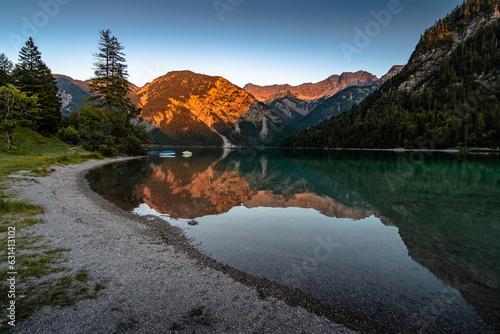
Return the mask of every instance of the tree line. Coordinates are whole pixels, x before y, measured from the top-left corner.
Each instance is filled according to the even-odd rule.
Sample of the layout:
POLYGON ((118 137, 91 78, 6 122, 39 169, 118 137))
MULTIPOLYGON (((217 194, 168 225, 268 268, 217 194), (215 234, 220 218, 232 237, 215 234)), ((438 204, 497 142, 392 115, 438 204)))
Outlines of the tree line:
POLYGON ((31 37, 20 51, 18 64, 14 65, 4 54, 0 54, 0 130, 7 134, 7 150, 11 150, 14 129, 18 126, 30 127, 45 135, 56 135, 68 144, 81 145, 92 151, 99 151, 105 155, 128 154, 136 155, 144 153, 143 144, 149 143, 149 136, 143 126, 133 124, 132 119, 141 112, 129 99, 130 90, 124 48, 110 30, 101 30, 98 51, 94 56, 94 76, 89 85, 92 96, 86 100, 85 105, 74 111, 67 117, 61 117, 61 103, 57 83, 47 65, 43 62, 41 53, 31 37))

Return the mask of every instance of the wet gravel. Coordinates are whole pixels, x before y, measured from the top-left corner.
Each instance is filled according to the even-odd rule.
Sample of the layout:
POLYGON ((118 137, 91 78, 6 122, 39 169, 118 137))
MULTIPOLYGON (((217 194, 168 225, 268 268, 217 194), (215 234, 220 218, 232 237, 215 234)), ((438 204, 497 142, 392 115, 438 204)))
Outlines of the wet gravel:
POLYGON ((53 173, 45 177, 16 181, 11 189, 21 197, 45 208, 41 217, 46 223, 30 227, 31 231, 48 239, 53 247, 68 248, 66 266, 74 270, 87 269, 92 280, 106 286, 98 299, 79 302, 75 307, 61 309, 43 308, 14 330, 18 333, 354 333, 351 329, 368 333, 390 332, 389 328, 373 322, 363 313, 337 309, 307 293, 247 274, 207 257, 191 246, 181 230, 155 217, 141 217, 123 211, 90 190, 84 177, 87 171, 104 164, 119 161, 117 158, 98 161, 89 161, 79 165, 56 167, 53 173))

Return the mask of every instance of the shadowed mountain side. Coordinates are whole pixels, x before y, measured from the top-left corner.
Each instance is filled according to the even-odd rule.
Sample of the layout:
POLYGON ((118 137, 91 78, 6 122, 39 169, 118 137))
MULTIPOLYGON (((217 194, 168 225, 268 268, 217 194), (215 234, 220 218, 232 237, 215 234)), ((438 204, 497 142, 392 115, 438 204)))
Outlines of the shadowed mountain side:
MULTIPOLYGON (((73 111, 84 105, 87 99, 92 96, 89 85, 90 80, 77 80, 65 75, 55 74, 53 76, 56 80, 62 103, 61 111, 63 116, 68 116, 73 111)), ((139 88, 133 84, 129 83, 130 92, 129 97, 134 104, 137 104, 139 98, 134 94, 139 88)))
POLYGON ((376 86, 362 87, 352 86, 354 87, 349 87, 337 94, 324 100, 319 102, 317 106, 301 120, 300 127, 303 129, 317 124, 325 120, 327 120, 344 112, 362 101, 376 89, 376 86))
MULTIPOLYGON (((423 160, 410 165, 410 154, 399 155, 400 160, 394 159, 396 153, 380 152, 373 152, 373 159, 368 165, 362 160, 359 152, 338 152, 306 151, 299 152, 286 151, 286 156, 298 163, 314 170, 345 185, 369 202, 383 215, 395 224, 413 259, 426 267, 449 285, 460 291, 465 298, 491 326, 500 329, 500 269, 499 228, 500 204, 497 189, 500 182, 496 157, 450 155, 448 161, 439 161, 432 156, 422 155, 423 160), (461 193, 464 188, 474 190, 472 194, 466 197, 461 193), (445 215, 436 215, 438 209, 447 211, 445 215), (468 240, 481 240, 481 246, 473 246, 478 244, 468 240)), ((361 152, 366 156, 367 152, 361 152)))
POLYGON ((69 77, 61 75, 53 75, 57 83, 62 104, 61 111, 63 116, 68 116, 71 112, 84 104, 86 99, 92 96, 89 91, 88 81, 83 81, 75 80, 69 77))

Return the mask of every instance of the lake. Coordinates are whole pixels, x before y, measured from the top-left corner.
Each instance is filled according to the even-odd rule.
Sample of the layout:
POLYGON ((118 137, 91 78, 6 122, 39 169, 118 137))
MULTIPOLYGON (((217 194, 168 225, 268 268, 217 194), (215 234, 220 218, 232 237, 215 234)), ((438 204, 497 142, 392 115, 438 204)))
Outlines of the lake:
POLYGON ((251 274, 308 292, 336 307, 362 311, 376 321, 389 323, 399 330, 439 333, 491 333, 500 330, 500 157, 496 155, 468 155, 431 152, 409 152, 298 150, 290 151, 245 149, 226 151, 214 149, 191 149, 193 156, 185 159, 179 149, 175 158, 166 159, 155 156, 144 159, 107 165, 90 172, 87 176, 93 190, 125 210, 141 215, 155 215, 184 230, 186 235, 201 252, 221 262, 251 274))

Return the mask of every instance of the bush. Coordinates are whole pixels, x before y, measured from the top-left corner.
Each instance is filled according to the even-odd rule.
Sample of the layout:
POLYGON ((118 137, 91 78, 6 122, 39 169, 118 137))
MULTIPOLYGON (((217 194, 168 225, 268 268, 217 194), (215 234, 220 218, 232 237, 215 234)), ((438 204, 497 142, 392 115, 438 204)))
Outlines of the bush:
POLYGON ((143 145, 140 139, 133 135, 131 135, 126 138, 126 140, 124 144, 125 152, 130 155, 144 155, 145 153, 143 145))
POLYGON ((58 138, 65 142, 69 144, 76 145, 79 143, 80 139, 78 132, 74 127, 70 125, 69 127, 63 128, 60 129, 57 134, 58 138))

